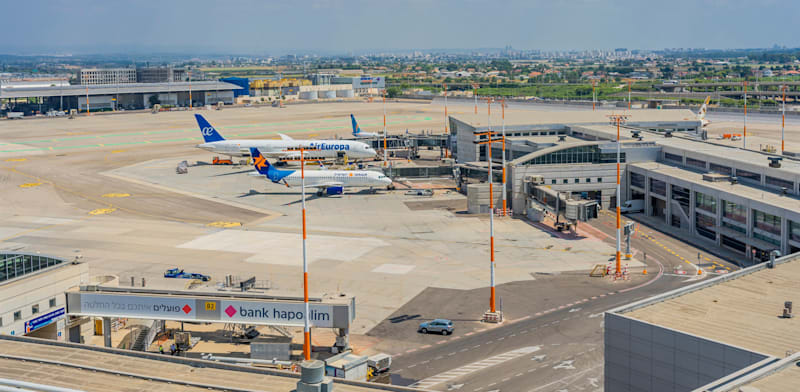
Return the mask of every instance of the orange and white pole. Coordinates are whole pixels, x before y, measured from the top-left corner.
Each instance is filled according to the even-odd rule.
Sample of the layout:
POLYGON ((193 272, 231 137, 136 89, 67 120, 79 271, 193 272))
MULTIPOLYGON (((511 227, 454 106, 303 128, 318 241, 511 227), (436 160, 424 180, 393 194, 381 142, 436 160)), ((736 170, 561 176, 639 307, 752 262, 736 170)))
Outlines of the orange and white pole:
POLYGON ((784 151, 784 141, 785 119, 785 113, 786 93, 787 85, 784 85, 782 89, 783 89, 782 106, 782 118, 781 139, 781 152, 783 155, 784 151))
POLYGON ((505 104, 505 100, 504 98, 501 100, 502 124, 502 188, 503 215, 503 216, 507 216, 507 204, 506 169, 506 149, 504 112, 505 104))
POLYGON ((628 81, 628 110, 632 109, 631 108, 631 81, 628 81))
POLYGON ((621 190, 620 181, 621 177, 620 158, 621 154, 620 137, 620 125, 621 117, 617 117, 617 160, 616 164, 617 168, 616 183, 616 272, 616 277, 621 277, 621 200, 621 190))
POLYGON ((476 84, 472 84, 473 88, 474 104, 474 112, 477 116, 478 111, 477 96, 477 86, 476 84))
POLYGON ((449 133, 448 132, 448 124, 447 103, 447 87, 446 83, 443 83, 444 97, 444 106, 445 106, 444 110, 445 118, 444 117, 445 123, 445 134, 449 133))
POLYGON ((493 195, 493 172, 492 168, 493 164, 492 159, 493 134, 491 128, 490 122, 491 110, 491 99, 487 99, 487 123, 489 143, 488 144, 488 166, 489 188, 490 236, 490 312, 495 313, 496 311, 495 300, 496 296, 495 291, 495 263, 494 240, 494 227, 493 218, 494 214, 493 195))
POLYGON ((87 108, 86 109, 87 115, 91 116, 90 112, 89 97, 89 88, 87 83, 86 88, 86 104, 87 108))
POLYGON ((596 81, 592 81, 592 91, 593 97, 592 95, 593 100, 592 103, 592 107, 593 111, 595 111, 596 101, 596 90, 595 92, 596 85, 596 81))
POLYGON ((384 162, 384 166, 388 165, 387 150, 387 139, 386 116, 386 108, 385 104, 386 100, 386 91, 384 88, 383 93, 383 138, 384 162))
POLYGON ((746 139, 747 133, 746 129, 747 125, 747 81, 745 80, 743 84, 744 88, 744 107, 743 128, 743 134, 742 138, 743 142, 743 148, 746 149, 746 139))
POLYGON ((305 360, 311 360, 310 324, 309 319, 310 314, 309 307, 308 284, 308 270, 307 261, 306 242, 307 238, 306 221, 305 190, 305 184, 304 169, 305 165, 304 160, 304 150, 301 146, 300 151, 301 175, 302 213, 302 245, 303 267, 303 280, 304 302, 304 333, 303 354, 305 360))

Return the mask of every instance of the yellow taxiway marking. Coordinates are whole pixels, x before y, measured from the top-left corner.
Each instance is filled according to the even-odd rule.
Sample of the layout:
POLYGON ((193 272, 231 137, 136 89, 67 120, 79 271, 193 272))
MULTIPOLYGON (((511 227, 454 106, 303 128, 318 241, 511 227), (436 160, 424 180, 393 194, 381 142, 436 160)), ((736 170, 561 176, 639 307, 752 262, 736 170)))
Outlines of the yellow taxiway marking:
POLYGON ((20 188, 29 188, 38 186, 42 184, 41 182, 36 182, 32 183, 27 183, 19 185, 20 188))
POLYGON ((127 151, 125 150, 115 150, 111 151, 112 154, 121 153, 127 151))
POLYGON ((108 194, 103 194, 102 197, 109 198, 121 198, 128 197, 131 195, 127 193, 106 193, 108 194))
POLYGON ((101 209, 96 209, 89 212, 89 215, 96 215, 109 214, 117 210, 115 209, 117 208, 99 208, 101 209))
POLYGON ((5 162, 23 162, 27 160, 27 158, 8 158, 10 159, 6 159, 5 162))
POLYGON ((206 226, 210 227, 227 228, 237 227, 241 226, 241 222, 235 222, 215 221, 217 222, 208 223, 206 226))

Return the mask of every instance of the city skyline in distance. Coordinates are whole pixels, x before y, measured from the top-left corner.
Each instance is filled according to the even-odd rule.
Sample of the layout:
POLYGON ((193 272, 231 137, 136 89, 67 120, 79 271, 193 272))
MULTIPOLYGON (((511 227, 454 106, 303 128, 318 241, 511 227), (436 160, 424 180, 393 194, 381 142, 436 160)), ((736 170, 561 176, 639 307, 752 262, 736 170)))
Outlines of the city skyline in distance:
POLYGON ((229 2, 201 0, 106 2, 95 0, 49 1, 42 3, 9 3, 3 6, 7 14, 15 17, 5 19, 6 31, 17 32, 13 38, 0 43, 0 54, 155 53, 273 55, 304 53, 335 55, 413 51, 477 51, 503 48, 507 45, 519 50, 540 50, 547 51, 625 48, 651 50, 667 48, 767 48, 776 45, 796 48, 800 43, 791 35, 792 15, 800 14, 800 3, 765 0, 756 5, 743 0, 680 0, 665 2, 578 0, 572 1, 510 0, 493 3, 449 0, 435 1, 408 0, 389 3, 354 0, 321 0, 292 2, 244 0, 229 2))

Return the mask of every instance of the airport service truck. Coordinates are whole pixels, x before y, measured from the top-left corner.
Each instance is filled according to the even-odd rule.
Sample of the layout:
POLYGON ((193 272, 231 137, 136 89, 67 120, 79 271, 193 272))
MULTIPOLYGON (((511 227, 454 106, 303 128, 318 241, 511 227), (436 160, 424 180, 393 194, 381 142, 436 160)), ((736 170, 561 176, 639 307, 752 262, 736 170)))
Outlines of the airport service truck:
POLYGON ((22 112, 7 112, 7 114, 6 114, 8 119, 21 119, 24 117, 24 113, 22 112))
POLYGON ((626 200, 620 207, 620 213, 629 213, 642 212, 644 209, 644 200, 626 200))

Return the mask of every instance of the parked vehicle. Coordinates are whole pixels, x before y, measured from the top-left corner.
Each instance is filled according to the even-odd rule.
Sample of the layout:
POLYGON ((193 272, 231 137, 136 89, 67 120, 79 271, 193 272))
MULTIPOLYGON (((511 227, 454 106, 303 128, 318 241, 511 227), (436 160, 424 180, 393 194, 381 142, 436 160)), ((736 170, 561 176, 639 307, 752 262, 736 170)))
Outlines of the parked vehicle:
POLYGON ((419 325, 418 332, 427 334, 428 333, 440 333, 443 335, 447 335, 452 334, 454 330, 454 326, 452 320, 442 319, 436 319, 428 322, 424 322, 419 325))
POLYGON ((211 277, 210 276, 198 273, 187 273, 182 269, 176 268, 172 268, 165 271, 164 276, 166 278, 172 278, 193 279, 197 279, 205 282, 210 281, 211 277))
POLYGON ((623 203, 620 207, 620 213, 629 213, 642 212, 644 209, 644 200, 638 199, 640 200, 628 200, 623 203))
POLYGON ((389 370, 392 362, 392 357, 384 353, 380 353, 368 357, 367 362, 368 366, 373 369, 373 374, 381 373, 389 370))

